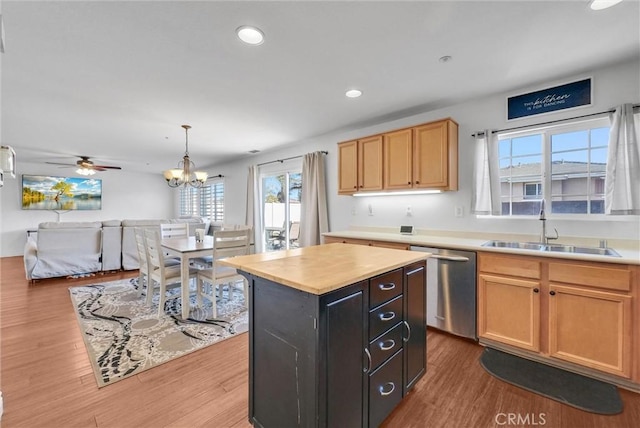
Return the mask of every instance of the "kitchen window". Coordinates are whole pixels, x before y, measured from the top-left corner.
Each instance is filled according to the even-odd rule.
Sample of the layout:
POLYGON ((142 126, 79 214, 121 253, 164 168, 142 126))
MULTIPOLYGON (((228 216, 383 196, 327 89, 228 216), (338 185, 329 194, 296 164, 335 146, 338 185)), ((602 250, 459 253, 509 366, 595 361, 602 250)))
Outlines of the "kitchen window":
POLYGON ((224 223, 224 182, 222 178, 217 178, 208 180, 208 184, 199 188, 185 187, 180 188, 180 216, 196 216, 208 219, 212 222, 220 223, 224 223))
POLYGON ((554 214, 574 214, 591 215, 604 213, 604 181, 606 168, 609 133, 609 121, 607 117, 548 127, 541 129, 499 134, 499 151, 501 206, 503 216, 538 215, 540 208, 540 202, 543 197, 550 206, 550 212, 554 214))

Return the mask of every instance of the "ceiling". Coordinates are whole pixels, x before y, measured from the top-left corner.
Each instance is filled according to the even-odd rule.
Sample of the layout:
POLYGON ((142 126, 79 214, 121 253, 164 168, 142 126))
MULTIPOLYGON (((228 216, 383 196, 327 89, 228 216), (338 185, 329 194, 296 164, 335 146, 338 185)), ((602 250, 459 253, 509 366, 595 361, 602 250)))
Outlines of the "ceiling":
POLYGON ((639 57, 640 53, 640 2, 628 0, 599 13, 588 9, 588 1, 313 1, 137 1, 56 1, 34 2, 3 0, 2 5, 6 47, 2 59, 2 144, 14 146, 20 161, 74 163, 78 155, 90 155, 96 163, 121 165, 123 169, 156 172, 175 166, 184 151, 184 131, 179 125, 190 124, 189 152, 200 169, 248 155, 250 150, 268 150, 338 130, 351 129, 437 108, 497 92, 510 91, 639 57), (259 46, 246 46, 235 36, 236 27, 255 24, 265 32, 265 42, 259 46), (345 90, 356 87, 365 93, 358 99, 345 98, 345 90), (453 58, 448 63, 438 61, 445 54, 453 58))

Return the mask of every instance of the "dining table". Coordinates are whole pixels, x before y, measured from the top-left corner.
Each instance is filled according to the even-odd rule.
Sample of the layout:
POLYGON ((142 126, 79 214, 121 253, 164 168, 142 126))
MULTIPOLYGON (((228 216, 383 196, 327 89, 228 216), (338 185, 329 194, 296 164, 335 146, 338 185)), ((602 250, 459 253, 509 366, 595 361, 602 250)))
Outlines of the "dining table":
POLYGON ((196 241, 194 236, 178 238, 166 238, 161 240, 161 246, 169 256, 180 258, 181 268, 181 288, 182 310, 182 319, 188 319, 190 309, 189 290, 189 277, 190 259, 213 255, 214 241, 212 236, 205 235, 203 241, 196 241))

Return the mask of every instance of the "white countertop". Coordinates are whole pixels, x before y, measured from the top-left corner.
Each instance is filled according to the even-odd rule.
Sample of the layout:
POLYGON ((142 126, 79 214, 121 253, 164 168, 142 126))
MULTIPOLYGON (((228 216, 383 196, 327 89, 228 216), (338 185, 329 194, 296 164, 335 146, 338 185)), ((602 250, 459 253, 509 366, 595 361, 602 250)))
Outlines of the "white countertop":
MULTIPOLYGON (((355 230, 322 233, 323 236, 382 241, 400 243, 419 246, 467 250, 474 251, 505 253, 565 259, 626 264, 640 265, 640 250, 632 241, 630 246, 624 247, 609 246, 621 255, 620 257, 573 253, 556 252, 509 248, 484 247, 482 244, 492 239, 505 240, 503 236, 496 236, 484 238, 468 238, 455 236, 433 235, 426 234, 404 235, 397 232, 355 230)), ((574 245, 583 245, 577 243, 574 245)))

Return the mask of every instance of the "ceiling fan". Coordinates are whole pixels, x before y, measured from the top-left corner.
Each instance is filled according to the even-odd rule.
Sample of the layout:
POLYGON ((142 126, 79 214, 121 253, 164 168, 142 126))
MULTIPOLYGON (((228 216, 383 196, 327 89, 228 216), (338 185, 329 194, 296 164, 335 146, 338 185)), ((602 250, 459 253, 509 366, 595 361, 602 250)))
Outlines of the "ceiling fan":
POLYGON ((90 157, 86 156, 78 156, 81 158, 74 164, 51 162, 46 162, 44 163, 55 165, 60 165, 70 167, 77 167, 76 172, 82 175, 91 175, 95 173, 95 171, 106 171, 110 169, 117 170, 121 170, 122 168, 118 166, 100 165, 95 165, 93 161, 90 160, 90 157))

